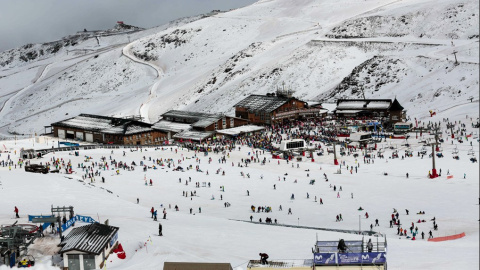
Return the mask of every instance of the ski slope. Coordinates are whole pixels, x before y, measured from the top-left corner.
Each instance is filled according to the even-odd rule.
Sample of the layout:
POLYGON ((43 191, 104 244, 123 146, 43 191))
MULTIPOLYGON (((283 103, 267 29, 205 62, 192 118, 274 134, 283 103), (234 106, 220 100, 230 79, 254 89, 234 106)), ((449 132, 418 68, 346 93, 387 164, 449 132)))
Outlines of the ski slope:
POLYGON ((295 96, 304 100, 331 101, 337 98, 391 98, 397 98, 410 115, 428 116, 428 111, 464 104, 472 97, 474 101, 479 101, 478 1, 466 0, 422 0, 312 1, 275 0, 261 1, 239 9, 178 20, 163 26, 136 32, 113 32, 99 38, 99 42, 93 37, 66 37, 60 48, 51 47, 59 42, 29 45, 0 53, 0 134, 7 138, 15 134, 29 135, 43 133, 45 125, 82 113, 118 116, 139 115, 149 122, 156 122, 162 113, 173 109, 232 114, 234 104, 251 94, 263 94, 271 92, 283 84, 295 91, 295 96))
MULTIPOLYGON (((471 129, 471 121, 476 121, 478 114, 465 115, 467 105, 448 109, 427 120, 440 121, 444 118, 465 123, 467 132, 475 134, 462 143, 454 142, 445 133, 442 148, 445 158, 436 158, 437 170, 441 169, 441 177, 434 179, 426 178, 432 163, 428 146, 425 158, 418 157, 416 153, 424 148, 419 141, 431 138, 427 133, 417 140, 412 132, 409 141, 415 154, 411 158, 389 159, 394 148, 403 156, 405 140, 388 140, 377 145, 385 150, 385 159, 377 158, 366 164, 361 157, 345 156, 338 159, 349 166, 358 166, 358 172, 348 170, 342 165, 342 174, 335 174, 340 167, 333 165, 333 155, 315 156, 315 162, 305 159, 288 163, 271 159, 271 154, 259 151, 259 159, 267 158, 266 166, 253 162, 247 167, 237 167, 242 159, 250 158, 257 150, 239 144, 223 164, 217 160, 224 155, 211 152, 207 156, 180 148, 146 149, 130 151, 101 149, 80 151, 79 158, 71 152, 51 153, 31 163, 48 162, 53 158, 72 162, 74 173, 42 174, 27 173, 18 168, 0 167, 0 224, 14 223, 14 205, 20 209, 20 223, 27 223, 27 215, 48 214, 51 206, 74 206, 76 214, 90 216, 101 222, 108 220, 111 225, 120 227, 119 240, 126 252, 127 258, 123 261, 111 255, 107 261, 107 269, 162 269, 164 262, 184 261, 189 262, 227 262, 237 269, 246 269, 248 260, 257 259, 259 252, 267 252, 272 260, 312 259, 311 249, 317 240, 362 239, 358 235, 281 226, 285 225, 352 230, 367 230, 378 218, 380 226, 372 229, 386 236, 389 269, 479 269, 479 225, 478 221, 479 175, 478 163, 471 163, 469 153, 472 148, 475 156, 479 156, 478 130, 471 129), (102 184, 101 177, 95 177, 95 182, 83 180, 78 165, 99 162, 101 157, 139 165, 141 160, 150 167, 154 163, 150 159, 172 159, 176 166, 181 165, 186 171, 174 171, 166 165, 144 172, 141 166, 136 166, 134 171, 121 170, 118 176, 113 168, 100 171, 106 182, 102 184), (430 229, 435 237, 457 234, 464 232, 466 236, 458 240, 442 242, 429 242, 418 236, 416 242, 396 235, 396 228, 389 228, 388 223, 394 207, 399 211, 402 227, 408 229, 411 222, 427 235, 430 229), (254 221, 268 217, 278 220, 279 226, 254 223, 248 220, 251 214, 254 221), (272 213, 251 213, 250 205, 272 207, 272 213), (153 221, 150 216, 151 206, 159 211, 159 222, 153 221), (457 147, 460 160, 452 160, 452 152, 457 147), (164 237, 158 237, 158 222, 162 223, 164 237), (341 213, 344 221, 335 223, 335 217, 341 213), (167 212, 167 219, 163 221, 161 213, 164 207, 167 212), (438 231, 433 231, 433 216, 439 227, 438 231), (153 180, 153 186, 145 186, 145 180, 153 180), (426 219, 427 223, 415 223, 419 219, 426 219), (426 215, 415 215, 419 211, 425 211, 426 215), (203 172, 194 171, 197 164, 203 172), (324 181, 323 173, 328 176, 329 182, 324 181), (85 156, 92 157, 91 161, 85 162, 85 156), (312 178, 316 180, 314 185, 308 184, 312 178), (200 188, 195 187, 195 182, 200 182, 200 188), (198 196, 189 196, 194 190, 198 196), (366 219, 364 213, 369 212, 370 217, 366 219), (224 202, 230 203, 231 207, 225 207, 224 202), (445 178, 448 171, 452 179, 445 178), (324 205, 317 203, 321 197, 324 205), (188 191, 188 198, 181 194, 188 191), (212 184, 203 187, 203 182, 212 184), (176 204, 180 211, 173 210, 176 204), (293 215, 287 214, 290 207, 293 215), (186 170, 190 164, 194 169, 186 170), (357 211, 360 206, 366 210, 357 211), (333 191, 334 184, 338 192, 333 191)), ((35 243, 31 250, 38 263, 35 269, 59 269, 48 265, 60 239, 47 233, 47 237, 35 243)), ((41 145, 32 139, 2 142, 15 162, 21 148, 48 148, 56 144, 56 138, 50 138, 41 145)), ((7 153, 2 153, 0 159, 6 159, 7 153)))

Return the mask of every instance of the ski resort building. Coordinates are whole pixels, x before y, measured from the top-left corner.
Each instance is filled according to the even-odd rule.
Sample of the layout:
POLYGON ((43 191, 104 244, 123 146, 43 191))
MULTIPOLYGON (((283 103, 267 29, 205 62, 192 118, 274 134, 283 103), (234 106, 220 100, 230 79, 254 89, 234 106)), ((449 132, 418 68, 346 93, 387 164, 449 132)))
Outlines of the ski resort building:
POLYGON ((168 121, 175 123, 183 123, 190 124, 193 130, 202 131, 213 131, 236 127, 245 125, 249 122, 247 120, 235 117, 228 116, 221 114, 212 114, 196 112, 184 111, 176 110, 172 110, 167 112, 162 115, 162 119, 168 121))
POLYGON ((392 126, 395 123, 404 121, 406 117, 406 113, 403 106, 399 103, 396 97, 393 101, 390 99, 341 99, 337 100, 336 107, 334 112, 337 117, 357 118, 361 117, 376 118, 384 118, 384 124, 392 126))
POLYGON ((133 119, 119 118, 104 116, 85 114, 80 114, 78 116, 51 124, 54 136, 63 139, 67 139, 90 142, 110 144, 139 145, 160 145, 172 137, 172 133, 155 126, 152 124, 146 123, 133 119))
POLYGON ((276 123, 280 123, 286 120, 292 120, 311 117, 319 117, 322 112, 322 108, 315 107, 309 108, 307 103, 291 96, 290 92, 276 91, 278 92, 265 95, 251 95, 239 102, 235 106, 235 116, 242 119, 246 119, 253 124, 270 125, 276 123))
POLYGON ((98 223, 94 223, 92 224, 75 228, 63 239, 59 245, 61 248, 59 252, 63 257, 64 265, 64 270, 76 270, 99 269, 103 268, 103 264, 105 260, 117 245, 118 233, 119 228, 98 223))
POLYGON ((211 114, 187 111, 171 110, 162 115, 162 120, 158 122, 155 126, 164 128, 170 126, 169 130, 175 129, 179 132, 172 136, 175 139, 179 141, 190 141, 201 142, 213 138, 218 131, 243 126, 248 124, 248 120, 235 117, 228 116, 221 114, 211 114))

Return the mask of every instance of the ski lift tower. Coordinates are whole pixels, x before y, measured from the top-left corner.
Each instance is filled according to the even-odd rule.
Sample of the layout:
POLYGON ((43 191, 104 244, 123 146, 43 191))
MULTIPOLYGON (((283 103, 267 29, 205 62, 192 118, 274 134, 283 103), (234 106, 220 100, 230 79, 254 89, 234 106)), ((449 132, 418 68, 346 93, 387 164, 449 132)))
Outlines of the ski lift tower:
MULTIPOLYGON (((438 150, 438 142, 434 142, 436 143, 430 143, 429 145, 433 146, 432 147, 432 171, 430 177, 431 179, 438 177, 438 176, 435 165, 435 145, 438 150)), ((437 139, 437 136, 436 137, 437 139)))

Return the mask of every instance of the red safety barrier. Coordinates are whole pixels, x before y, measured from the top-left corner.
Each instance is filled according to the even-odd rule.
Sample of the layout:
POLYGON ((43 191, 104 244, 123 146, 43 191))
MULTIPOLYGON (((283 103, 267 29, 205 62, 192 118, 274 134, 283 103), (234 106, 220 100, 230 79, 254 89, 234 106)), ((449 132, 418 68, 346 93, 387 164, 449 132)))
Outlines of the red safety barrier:
POLYGON ((453 175, 449 175, 448 174, 447 179, 452 179, 453 177, 453 175))
POLYGON ((449 236, 440 237, 432 238, 428 239, 428 241, 437 242, 444 241, 453 240, 461 238, 465 236, 465 235, 464 231, 463 233, 449 236))

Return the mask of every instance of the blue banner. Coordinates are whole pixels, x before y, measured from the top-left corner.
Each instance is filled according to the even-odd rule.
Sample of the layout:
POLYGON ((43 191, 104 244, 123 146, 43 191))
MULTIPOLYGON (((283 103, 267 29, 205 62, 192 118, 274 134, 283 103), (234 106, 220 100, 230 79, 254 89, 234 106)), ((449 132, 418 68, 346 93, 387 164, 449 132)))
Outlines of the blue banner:
POLYGON ((113 247, 118 238, 118 230, 117 232, 110 241, 110 247, 113 247))
POLYGON ((33 218, 41 218, 50 217, 54 217, 51 215, 28 215, 28 218, 29 222, 32 222, 33 218))
POLYGON ((323 265, 336 264, 337 262, 337 258, 336 253, 314 253, 314 264, 317 265, 323 265))
POLYGON ((386 262, 386 258, 385 256, 386 254, 382 252, 372 252, 368 253, 339 253, 337 258, 338 258, 338 265, 353 264, 382 264, 386 262))
POLYGON ((70 227, 77 221, 79 221, 87 223, 92 223, 97 222, 92 218, 87 216, 83 216, 77 215, 69 220, 64 224, 61 226, 61 230, 64 231, 68 229, 70 227))

